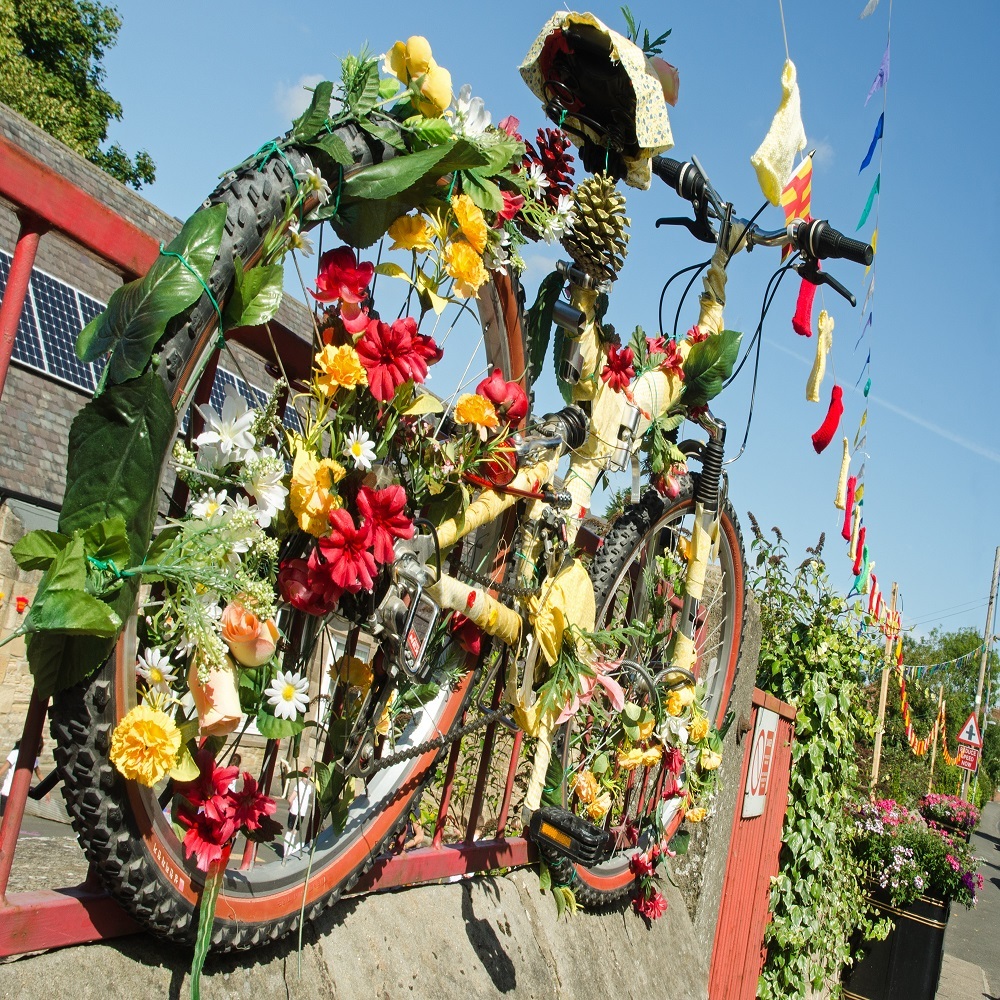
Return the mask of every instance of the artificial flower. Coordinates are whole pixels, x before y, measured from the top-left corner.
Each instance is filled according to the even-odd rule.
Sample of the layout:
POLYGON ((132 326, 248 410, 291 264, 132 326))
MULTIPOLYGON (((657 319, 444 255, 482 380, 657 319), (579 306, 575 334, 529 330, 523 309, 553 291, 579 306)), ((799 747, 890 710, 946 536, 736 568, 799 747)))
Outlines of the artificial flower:
POLYGON ((313 194, 317 195, 319 205, 325 204, 333 196, 329 184, 317 168, 307 168, 306 170, 296 172, 295 178, 299 183, 299 192, 306 196, 313 194))
POLYGON ((643 764, 643 751, 637 748, 633 748, 628 750, 623 750, 619 749, 617 755, 617 763, 620 769, 627 771, 633 770, 643 764))
POLYGON ((109 757, 116 768, 126 779, 134 781, 151 788, 158 782, 174 767, 181 744, 181 732, 171 717, 164 712, 140 703, 129 711, 116 727, 112 735, 109 757))
POLYGON ((225 808, 223 801, 240 772, 237 766, 219 766, 209 748, 205 746, 197 750, 193 756, 199 770, 199 776, 192 781, 175 783, 175 790, 184 797, 185 802, 196 809, 201 808, 216 800, 216 805, 213 810, 216 815, 225 808))
POLYGON ((311 552, 307 560, 308 574, 308 584, 311 590, 317 595, 317 599, 332 608, 338 604, 344 592, 344 588, 336 584, 330 576, 328 564, 325 557, 317 544, 311 552))
POLYGON ((640 722, 637 728, 639 741, 645 741, 650 737, 655 729, 656 721, 655 717, 650 714, 640 722))
POLYGON ((680 775, 684 765, 684 761, 683 752, 677 747, 668 747, 663 756, 663 764, 669 773, 676 776, 680 775))
POLYGON ((648 855, 638 851, 631 856, 629 863, 630 872, 639 877, 652 877, 655 872, 655 865, 648 855))
POLYGON ((655 475, 652 481, 655 488, 660 495, 667 498, 672 499, 676 498, 680 492, 680 486, 677 480, 674 476, 660 473, 655 475))
POLYGON ((529 403, 526 393, 516 381, 506 381, 499 367, 495 367, 489 377, 482 380, 476 387, 476 393, 488 399, 493 405, 499 418, 515 426, 527 415, 529 403))
POLYGON ((325 533, 328 525, 328 514, 340 505, 340 498, 331 491, 332 486, 341 480, 347 472, 339 463, 331 459, 318 460, 311 452, 302 447, 297 447, 294 454, 290 496, 290 507, 302 530, 317 537, 325 533))
POLYGON ((662 756, 662 748, 658 743, 642 751, 642 765, 648 768, 653 767, 659 762, 662 756))
POLYGON ((655 891, 648 895, 644 895, 634 901, 634 907, 640 915, 651 921, 658 919, 666 913, 668 906, 666 899, 659 891, 655 891))
POLYGON ((526 141, 525 163, 530 164, 529 176, 536 166, 544 182, 540 184, 540 195, 535 196, 547 203, 549 208, 556 210, 560 196, 569 195, 572 190, 573 167, 574 157, 568 153, 571 143, 565 133, 559 130, 548 128, 538 128, 535 144, 526 141))
POLYGON ((347 333, 353 336, 363 332, 370 321, 368 310, 359 303, 341 302, 338 313, 340 321, 347 333))
POLYGON ((697 716, 691 723, 689 730, 689 737, 692 742, 696 743, 706 738, 710 729, 710 725, 707 717, 701 716, 697 716))
POLYGON ((519 119, 512 115, 508 115, 497 124, 497 128, 511 137, 523 143, 523 139, 518 131, 519 125, 519 119))
POLYGON ((350 345, 333 346, 328 344, 315 358, 315 366, 317 370, 316 383, 326 396, 333 396, 339 388, 353 389, 368 384, 367 373, 361 362, 357 351, 350 345))
POLYGON ((221 621, 221 635, 235 661, 246 667, 259 667, 273 656, 280 635, 273 620, 262 620, 248 610, 238 601, 231 601, 224 610, 221 621))
POLYGON ((609 792, 605 791, 587 805, 586 812, 588 818, 595 822, 599 822, 605 817, 611 806, 611 797, 609 792))
POLYGON ((480 656, 483 635, 481 629, 470 619, 460 613, 456 612, 452 617, 449 627, 449 631, 459 647, 467 653, 476 657, 480 656))
POLYGON ((345 245, 328 251, 321 256, 319 263, 319 272, 316 278, 316 292, 310 292, 318 301, 325 302, 337 300, 346 303, 359 304, 365 299, 368 287, 374 274, 374 265, 369 262, 358 262, 354 250, 345 245))
POLYGON ((702 770, 707 771, 715 770, 720 766, 722 758, 720 754, 710 749, 703 749, 699 758, 699 766, 702 770))
POLYGON ((420 382, 426 375, 426 365, 422 357, 414 350, 412 336, 417 326, 411 316, 388 325, 378 319, 371 319, 356 346, 360 359, 367 371, 369 387, 374 397, 381 402, 387 402, 392 399, 397 388, 410 378, 420 382))
POLYGON ((147 647, 142 655, 137 656, 136 673, 146 681, 150 690, 160 693, 169 693, 172 682, 176 680, 176 674, 168 657, 158 648, 147 647))
POLYGON ((15 599, 15 609, 18 614, 23 614, 29 606, 30 602, 26 596, 18 595, 15 599))
POLYGON ((607 347, 607 362, 600 375, 601 379, 614 391, 621 391, 627 388, 631 381, 635 376, 635 370, 633 365, 634 353, 630 347, 620 348, 610 343, 607 347))
POLYGON ((658 56, 652 56, 649 61, 660 82, 665 101, 671 106, 676 106, 679 92, 679 74, 676 68, 658 56))
POLYGON ((373 683, 374 675, 371 665, 367 662, 355 656, 350 656, 345 653, 340 659, 334 662, 330 669, 331 678, 338 678, 346 682, 347 686, 367 691, 373 683))
POLYGON ((432 250, 434 246, 431 232, 425 219, 419 214, 414 215, 403 215, 396 219, 388 229, 388 235, 393 241, 389 250, 396 250, 400 249, 418 252, 427 252, 432 250))
POLYGON ((660 721, 659 734, 666 743, 677 746, 685 746, 688 741, 688 724, 684 718, 667 715, 660 721))
POLYGON ((677 345, 673 340, 666 341, 664 357, 659 366, 660 369, 670 375, 674 375, 680 380, 684 381, 684 359, 677 345))
POLYGON ((529 193, 535 200, 540 201, 544 200, 545 196, 545 190, 549 185, 549 181, 545 174, 543 167, 540 163, 534 163, 529 168, 525 177, 525 185, 529 193))
POLYGON ((329 516, 330 534, 319 540, 317 547, 323 561, 323 570, 335 586, 351 593, 356 593, 361 590, 371 591, 374 586, 374 576, 376 572, 375 558, 370 550, 372 533, 371 526, 367 521, 356 527, 349 512, 341 508, 331 511, 329 516))
POLYGON ((460 89, 455 106, 455 120, 453 128, 456 134, 471 138, 479 137, 484 133, 491 123, 491 116, 484 103, 483 98, 471 96, 471 85, 465 84, 460 89))
POLYGON ((463 241, 451 241, 444 250, 445 271, 455 279, 454 292, 460 298, 470 298, 475 297, 479 289, 488 279, 488 273, 485 268, 482 258, 470 244, 463 241))
POLYGON ((230 790, 229 795, 232 806, 232 819, 236 826, 251 832, 261 829, 265 817, 272 816, 276 811, 276 800, 261 792, 258 782, 250 773, 245 771, 242 775, 242 783, 239 791, 230 790))
POLYGON ((412 36, 405 42, 397 41, 384 57, 383 70, 395 76, 406 86, 416 83, 419 96, 415 95, 414 104, 424 117, 440 117, 451 102, 452 86, 450 73, 435 62, 427 39, 422 36, 412 36))
POLYGON ((689 341, 693 344, 701 342, 707 339, 709 335, 708 332, 703 332, 698 325, 694 325, 687 331, 686 338, 689 341))
POLYGON ((201 736, 221 736, 232 732, 238 727, 242 717, 242 711, 239 698, 237 671, 232 661, 227 658, 222 666, 214 666, 210 668, 204 681, 199 678, 199 660, 197 656, 191 662, 188 674, 188 684, 198 714, 199 732, 201 736))
POLYGON ((203 811, 192 814, 182 809, 178 814, 178 822, 187 829, 183 841, 186 856, 189 860, 194 856, 197 867, 207 873, 213 865, 221 861, 223 856, 223 849, 232 835, 227 824, 221 824, 214 818, 203 811))
POLYGON ((395 559, 394 542, 396 538, 409 539, 413 537, 414 531, 412 520, 404 513, 407 501, 406 492, 401 485, 393 484, 378 490, 362 485, 357 496, 357 508, 370 534, 370 543, 373 548, 376 563, 390 563, 395 559))
POLYGON ((225 490, 217 492, 212 490, 208 490, 198 496, 190 507, 191 517, 211 522, 220 522, 224 519, 225 513, 224 507, 228 496, 225 490))
POLYGON ((572 791, 580 802, 584 804, 589 804, 597 797, 599 788, 596 776, 589 770, 584 770, 575 775, 572 782, 572 791))
POLYGON ((482 395, 466 393, 459 397, 454 412, 454 418, 458 424, 474 425, 478 430, 482 440, 486 439, 488 430, 499 426, 499 421, 493 404, 482 395))
POLYGON ((298 250, 305 256, 309 256, 315 251, 311 239, 306 233, 301 232, 299 222, 293 219, 288 222, 287 226, 288 248, 293 251, 298 250))
POLYGON ((504 190, 501 193, 503 201, 503 208, 497 213, 498 221, 497 225, 502 221, 508 221, 513 220, 524 204, 525 200, 524 196, 508 191, 504 190))
POLYGON ((575 208, 572 196, 567 194, 563 194, 558 196, 553 215, 549 221, 543 235, 548 243, 567 234, 573 227, 575 220, 575 208))
MULTIPOLYGON (((677 776, 668 769, 663 781, 661 788, 661 798, 665 800, 669 800, 679 796, 683 793, 683 785, 678 781, 677 776)), ((666 751, 669 755, 671 750, 666 751)))
POLYGON ((384 737, 388 737, 390 729, 392 717, 392 711, 398 696, 398 688, 393 688, 386 705, 375 728, 375 732, 379 735, 384 737))
POLYGON ((686 683, 683 687, 674 689, 668 693, 666 706, 667 712, 672 716, 679 716, 685 708, 692 704, 694 700, 694 688, 690 685, 686 683))
POLYGON ((344 456, 352 460, 356 468, 365 471, 369 470, 376 457, 375 447, 368 432, 358 426, 354 425, 348 435, 342 452, 344 456))
POLYGON ((420 357, 424 362, 426 367, 435 364, 441 360, 444 353, 431 336, 414 332, 411 336, 412 345, 414 353, 420 357))
POLYGON ((290 671, 279 671, 264 693, 275 717, 294 721, 297 717, 305 712, 308 706, 308 694, 309 682, 308 678, 290 671))
POLYGON ((284 463, 273 447, 265 446, 254 453, 244 464, 240 472, 240 484, 257 503, 256 522, 262 528, 267 528, 280 511, 284 509, 289 490, 284 484, 285 469, 284 463))
POLYGON ((486 246, 488 235, 488 228, 482 211, 467 194, 460 194, 451 198, 451 206, 457 223, 463 236, 478 254, 482 254, 486 246))
POLYGON ((256 443, 252 430, 256 415, 247 402, 232 384, 226 386, 221 415, 210 405, 199 405, 198 408, 208 427, 193 440, 203 458, 218 467, 243 460, 248 452, 253 449, 256 443))
POLYGON ((685 813, 685 818, 688 822, 695 823, 701 822, 707 817, 707 809, 703 807, 695 807, 697 808, 688 809, 685 813))
POLYGON ((302 557, 283 561, 280 566, 277 579, 277 586, 283 600, 299 610, 312 615, 321 616, 331 611, 336 605, 336 600, 329 601, 329 589, 315 589, 311 586, 308 561, 302 557))
POLYGON ((620 665, 614 662, 595 659, 587 664, 593 672, 591 676, 583 672, 580 677, 580 689, 570 698, 565 707, 556 720, 555 725, 561 725, 577 714, 581 707, 590 703, 598 688, 602 686, 614 712, 621 712, 625 703, 625 694, 618 681, 609 674, 620 665))

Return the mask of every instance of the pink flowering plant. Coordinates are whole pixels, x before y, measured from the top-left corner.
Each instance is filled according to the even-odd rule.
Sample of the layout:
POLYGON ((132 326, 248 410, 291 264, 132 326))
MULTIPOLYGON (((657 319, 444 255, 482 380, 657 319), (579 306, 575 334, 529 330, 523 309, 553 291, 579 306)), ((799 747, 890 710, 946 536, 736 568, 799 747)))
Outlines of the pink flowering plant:
POLYGON ((921 798, 918 810, 929 824, 955 828, 963 832, 969 832, 975 829, 980 819, 979 810, 971 803, 958 796, 932 793, 921 798))

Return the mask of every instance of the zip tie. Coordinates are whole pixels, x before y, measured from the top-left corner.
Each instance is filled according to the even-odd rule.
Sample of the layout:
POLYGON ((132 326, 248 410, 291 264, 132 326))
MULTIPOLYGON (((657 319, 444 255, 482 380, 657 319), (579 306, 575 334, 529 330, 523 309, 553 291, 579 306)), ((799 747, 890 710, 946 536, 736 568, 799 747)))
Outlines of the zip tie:
POLYGON ((223 337, 222 324, 223 320, 221 308, 208 285, 200 275, 181 254, 165 249, 161 242, 158 250, 161 255, 176 258, 196 279, 204 290, 217 314, 219 321, 219 343, 222 347, 223 337))
POLYGON ((117 580, 136 575, 136 571, 124 570, 119 570, 112 559, 102 560, 88 555, 86 560, 98 570, 112 573, 117 580))
POLYGON ((457 169, 453 174, 451 182, 446 199, 450 202, 452 195, 457 179, 458 173, 457 169))

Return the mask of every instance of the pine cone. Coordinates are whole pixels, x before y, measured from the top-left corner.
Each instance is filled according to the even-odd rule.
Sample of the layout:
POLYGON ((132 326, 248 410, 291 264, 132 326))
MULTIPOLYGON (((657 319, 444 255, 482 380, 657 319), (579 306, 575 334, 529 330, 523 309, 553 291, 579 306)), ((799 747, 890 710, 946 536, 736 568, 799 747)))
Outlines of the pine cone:
POLYGON ((625 217, 625 197, 616 191, 614 179, 601 173, 578 184, 574 191, 574 203, 575 215, 572 229, 562 239, 562 244, 579 267, 597 281, 607 280, 614 281, 624 264, 629 236, 626 230, 631 221, 625 217))
POLYGON ((535 147, 527 141, 525 159, 530 163, 539 163, 542 167, 549 184, 545 191, 545 199, 551 209, 556 209, 560 195, 571 194, 574 171, 571 165, 575 158, 566 151, 572 146, 564 132, 549 128, 539 128, 535 147))

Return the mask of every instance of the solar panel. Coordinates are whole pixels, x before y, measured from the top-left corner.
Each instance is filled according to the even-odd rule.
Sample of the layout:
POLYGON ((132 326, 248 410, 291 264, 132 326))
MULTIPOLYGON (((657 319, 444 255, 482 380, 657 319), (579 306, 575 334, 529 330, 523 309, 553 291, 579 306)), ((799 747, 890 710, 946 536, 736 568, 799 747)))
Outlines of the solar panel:
POLYGON ((31 291, 42 341, 48 372, 84 389, 93 391, 96 384, 92 368, 78 359, 75 350, 75 341, 83 325, 75 289, 37 270, 33 270, 31 281, 31 291))
MULTIPOLYGON (((45 372, 45 361, 37 331, 31 299, 27 295, 19 321, 12 357, 23 364, 45 372)), ((12 258, 10 254, 0 251, 0 301, 5 292, 12 258)))

